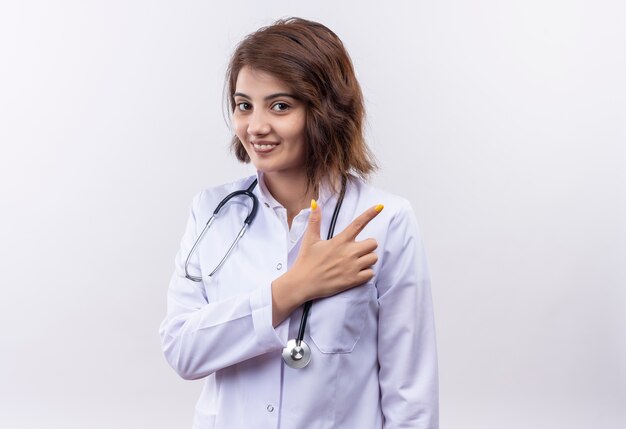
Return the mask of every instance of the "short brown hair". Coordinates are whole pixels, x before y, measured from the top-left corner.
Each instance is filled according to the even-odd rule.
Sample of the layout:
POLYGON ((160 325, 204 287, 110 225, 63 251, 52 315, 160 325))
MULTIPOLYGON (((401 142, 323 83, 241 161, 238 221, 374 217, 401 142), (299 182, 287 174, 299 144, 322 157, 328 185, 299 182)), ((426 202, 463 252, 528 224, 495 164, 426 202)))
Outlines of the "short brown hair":
MULTIPOLYGON (((249 35, 236 47, 228 67, 226 79, 228 103, 231 113, 235 108, 234 93, 239 72, 245 66, 271 74, 286 83, 306 106, 305 140, 307 145, 306 158, 306 170, 309 186, 316 186, 323 177, 330 177, 334 184, 340 176, 354 174, 366 180, 376 168, 375 160, 365 142, 363 129, 365 112, 362 93, 349 56, 343 44, 336 34, 322 24, 298 18, 288 18, 280 20, 249 35)), ((248 163, 250 159, 236 134, 231 141, 231 148, 239 160, 248 163)))

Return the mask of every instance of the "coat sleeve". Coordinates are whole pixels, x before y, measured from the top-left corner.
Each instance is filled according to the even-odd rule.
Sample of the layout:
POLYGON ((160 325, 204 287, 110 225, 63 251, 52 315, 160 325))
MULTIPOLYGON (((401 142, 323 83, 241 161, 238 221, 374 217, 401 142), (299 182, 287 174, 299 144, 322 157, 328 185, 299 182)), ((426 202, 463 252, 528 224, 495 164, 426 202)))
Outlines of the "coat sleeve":
MULTIPOLYGON (((204 377, 218 370, 259 355, 281 349, 285 345, 272 325, 272 297, 270 284, 252 285, 250 293, 237 295, 226 299, 213 302, 208 301, 202 282, 195 282, 185 277, 185 261, 198 235, 197 221, 199 204, 202 193, 195 197, 185 232, 175 262, 175 269, 169 284, 167 303, 167 314, 159 329, 163 351, 167 361, 183 379, 196 379, 204 377)), ((189 264, 189 272, 195 276, 201 271, 196 251, 189 264)))
POLYGON ((438 372, 433 310, 427 262, 416 220, 408 202, 404 201, 390 223, 383 250, 384 257, 377 282, 379 307, 378 353, 382 411, 385 419, 384 429, 438 429, 438 372))

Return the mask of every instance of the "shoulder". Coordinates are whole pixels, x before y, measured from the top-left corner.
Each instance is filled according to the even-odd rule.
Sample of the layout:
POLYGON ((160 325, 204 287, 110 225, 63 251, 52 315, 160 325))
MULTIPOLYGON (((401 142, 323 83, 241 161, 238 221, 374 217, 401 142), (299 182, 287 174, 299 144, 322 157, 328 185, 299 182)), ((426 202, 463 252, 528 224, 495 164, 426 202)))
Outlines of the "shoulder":
POLYGON ((357 200, 354 215, 360 214, 369 207, 379 204, 384 205, 384 210, 366 227, 369 231, 363 235, 376 238, 381 249, 388 249, 406 248, 410 242, 421 242, 421 231, 415 214, 410 201, 406 198, 387 191, 357 179, 352 179, 348 188, 357 200))
POLYGON ((351 177, 348 189, 354 193, 358 201, 358 205, 365 208, 372 205, 383 204, 384 209, 380 216, 384 214, 387 220, 410 217, 414 217, 414 213, 411 204, 407 198, 400 196, 374 186, 357 178, 351 177))

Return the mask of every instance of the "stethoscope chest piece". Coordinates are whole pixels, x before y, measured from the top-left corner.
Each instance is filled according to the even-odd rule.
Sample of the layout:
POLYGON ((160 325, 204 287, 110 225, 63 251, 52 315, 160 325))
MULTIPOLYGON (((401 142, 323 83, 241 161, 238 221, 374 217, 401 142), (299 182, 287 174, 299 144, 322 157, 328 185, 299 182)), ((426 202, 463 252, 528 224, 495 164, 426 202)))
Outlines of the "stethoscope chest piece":
POLYGON ((298 346, 296 339, 292 339, 288 341, 287 346, 283 349, 282 354, 283 359, 287 366, 295 369, 299 369, 303 368, 307 366, 311 359, 311 350, 307 344, 302 340, 298 346))

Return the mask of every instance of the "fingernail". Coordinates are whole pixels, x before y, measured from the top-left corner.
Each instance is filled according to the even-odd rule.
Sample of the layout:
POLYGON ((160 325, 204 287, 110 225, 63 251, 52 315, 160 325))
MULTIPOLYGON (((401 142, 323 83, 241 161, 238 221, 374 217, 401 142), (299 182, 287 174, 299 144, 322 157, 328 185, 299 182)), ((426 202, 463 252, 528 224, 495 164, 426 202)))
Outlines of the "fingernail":
POLYGON ((379 213, 383 210, 384 206, 385 205, 379 204, 375 207, 375 211, 378 213, 379 213))
POLYGON ((311 209, 314 210, 316 209, 318 205, 317 204, 316 200, 314 199, 312 199, 311 202, 311 209))

